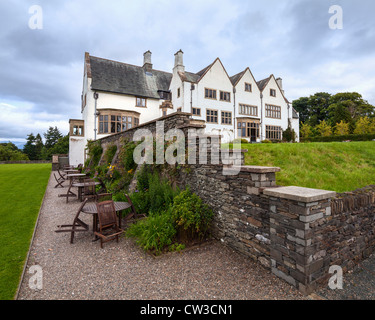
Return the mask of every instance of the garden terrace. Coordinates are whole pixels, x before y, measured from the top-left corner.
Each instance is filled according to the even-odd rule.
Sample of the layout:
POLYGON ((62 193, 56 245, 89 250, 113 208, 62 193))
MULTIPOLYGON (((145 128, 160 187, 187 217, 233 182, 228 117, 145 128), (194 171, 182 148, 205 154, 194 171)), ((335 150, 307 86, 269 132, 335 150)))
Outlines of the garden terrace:
MULTIPOLYGON (((214 212, 212 234, 224 244, 254 259, 280 277, 296 287, 302 292, 307 294, 317 289, 322 283, 326 283, 329 276, 329 267, 338 264, 346 272, 355 263, 365 258, 375 250, 375 229, 369 222, 375 219, 374 200, 370 189, 363 190, 360 195, 354 196, 358 199, 363 199, 363 194, 367 194, 366 201, 355 199, 356 207, 345 206, 337 211, 339 200, 335 192, 301 187, 277 187, 276 174, 283 168, 275 167, 251 166, 229 167, 221 159, 207 157, 209 161, 205 164, 186 164, 173 167, 173 179, 182 188, 188 187, 202 199, 214 212), (235 171, 234 175, 223 174, 223 168, 235 171), (345 242, 351 242, 351 247, 342 248, 345 242)), ((185 113, 176 113, 142 125, 156 135, 156 121, 165 120, 164 130, 181 127, 185 131, 190 125, 190 115, 185 113)), ((112 144, 121 145, 121 136, 131 140, 134 133, 138 128, 133 129, 99 140, 105 154, 106 146, 112 144)), ((245 150, 239 150, 239 159, 243 164, 245 150)), ((217 150, 211 150, 211 154, 216 154, 217 150)))

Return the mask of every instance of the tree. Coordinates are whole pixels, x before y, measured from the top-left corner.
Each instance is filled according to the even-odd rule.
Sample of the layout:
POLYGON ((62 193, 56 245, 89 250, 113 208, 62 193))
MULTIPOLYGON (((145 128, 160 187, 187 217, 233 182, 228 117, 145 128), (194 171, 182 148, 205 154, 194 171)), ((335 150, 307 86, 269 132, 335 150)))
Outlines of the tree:
POLYGON ((332 129, 330 125, 324 120, 320 122, 319 125, 316 126, 318 131, 321 136, 330 136, 332 133, 332 129))
POLYGON ((309 102, 309 98, 307 97, 302 97, 298 99, 293 101, 292 104, 293 108, 298 112, 299 112, 299 118, 300 124, 304 123, 309 119, 310 115, 309 102))
POLYGON ((312 129, 310 125, 306 123, 302 123, 301 127, 300 128, 300 133, 301 137, 306 138, 311 137, 313 133, 312 129))
POLYGON ((331 95, 328 93, 322 92, 318 92, 320 93, 315 93, 314 95, 309 97, 309 112, 310 116, 308 121, 311 126, 315 126, 317 125, 322 121, 327 119, 329 103, 331 95))
POLYGON ((330 105, 342 106, 350 116, 355 121, 362 117, 375 117, 375 107, 371 105, 367 101, 362 98, 362 95, 356 92, 345 92, 343 93, 338 93, 332 96, 329 101, 330 105))
POLYGON ((44 146, 42 139, 40 134, 38 133, 35 138, 35 156, 38 160, 42 159, 42 154, 44 146))
POLYGON ((24 144, 23 153, 25 153, 27 155, 30 160, 37 160, 35 141, 36 139, 32 132, 27 137, 26 142, 25 146, 24 144))
POLYGON ((369 118, 367 117, 361 117, 356 123, 355 127, 354 134, 368 134, 370 131, 371 122, 369 118))
POLYGON ((49 151, 49 152, 51 156, 54 154, 68 154, 69 152, 69 134, 68 134, 65 136, 60 138, 57 142, 49 151))
POLYGON ((0 146, 0 161, 14 161, 25 160, 29 160, 26 154, 22 153, 23 152, 16 147, 13 143, 9 142, 10 143, 1 143, 0 146))
POLYGON ((53 127, 49 127, 49 128, 45 134, 44 132, 44 136, 46 140, 45 142, 45 146, 47 150, 48 150, 54 146, 61 137, 63 137, 58 128, 55 125, 54 129, 53 127))
POLYGON ((341 120, 339 124, 338 122, 335 127, 335 135, 346 135, 350 133, 349 124, 341 120))

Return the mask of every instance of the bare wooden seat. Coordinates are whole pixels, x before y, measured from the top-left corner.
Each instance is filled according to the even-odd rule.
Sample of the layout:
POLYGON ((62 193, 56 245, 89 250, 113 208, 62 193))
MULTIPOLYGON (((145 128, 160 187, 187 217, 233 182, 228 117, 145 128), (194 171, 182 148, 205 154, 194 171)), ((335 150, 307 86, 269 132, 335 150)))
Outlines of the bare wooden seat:
POLYGON ((118 223, 114 202, 112 200, 102 201, 103 202, 96 203, 98 216, 99 226, 99 230, 93 233, 100 238, 101 248, 103 248, 103 243, 114 240, 118 241, 120 233, 121 235, 125 230, 120 229, 118 223))

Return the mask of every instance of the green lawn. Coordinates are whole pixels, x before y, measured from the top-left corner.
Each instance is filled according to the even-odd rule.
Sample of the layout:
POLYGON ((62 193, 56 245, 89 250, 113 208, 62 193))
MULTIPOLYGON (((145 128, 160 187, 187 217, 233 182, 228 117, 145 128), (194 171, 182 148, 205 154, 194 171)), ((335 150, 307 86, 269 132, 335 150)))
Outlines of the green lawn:
POLYGON ((249 149, 245 156, 245 165, 277 166, 281 168, 281 172, 276 174, 276 181, 277 185, 287 186, 290 185, 330 190, 338 192, 351 191, 371 184, 375 184, 375 141, 365 141, 361 142, 299 143, 293 144, 286 143, 274 144, 242 144, 241 149, 249 149))
POLYGON ((40 207, 47 185, 51 170, 51 164, 4 164, 0 166, 0 300, 8 300, 13 299, 16 292, 27 254, 40 207))

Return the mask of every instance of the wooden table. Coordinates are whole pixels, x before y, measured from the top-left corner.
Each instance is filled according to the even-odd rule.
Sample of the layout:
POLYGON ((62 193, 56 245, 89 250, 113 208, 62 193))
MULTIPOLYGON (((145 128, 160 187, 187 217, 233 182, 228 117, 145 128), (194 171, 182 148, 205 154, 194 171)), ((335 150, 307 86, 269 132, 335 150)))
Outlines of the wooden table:
POLYGON ((75 179, 76 178, 81 179, 87 176, 85 173, 71 173, 73 174, 68 174, 65 176, 71 180, 71 181, 75 179))
POLYGON ((83 190, 85 186, 86 185, 94 183, 95 185, 99 185, 102 183, 98 182, 86 182, 88 183, 82 182, 73 182, 72 185, 72 187, 77 187, 78 189, 78 200, 82 202, 83 201, 82 196, 83 190))
MULTIPOLYGON (((95 202, 89 202, 91 203, 86 203, 86 205, 82 208, 82 212, 93 215, 93 232, 97 231, 97 222, 98 216, 97 207, 95 202)), ((131 207, 131 204, 127 202, 116 202, 115 200, 114 204, 116 212, 117 213, 121 213, 121 211, 125 210, 131 207)), ((121 214, 119 214, 119 227, 121 230, 121 214)), ((95 240, 99 239, 96 236, 95 240)))
POLYGON ((68 174, 80 173, 80 171, 76 169, 65 169, 62 171, 68 174))

